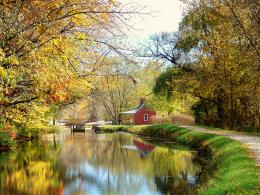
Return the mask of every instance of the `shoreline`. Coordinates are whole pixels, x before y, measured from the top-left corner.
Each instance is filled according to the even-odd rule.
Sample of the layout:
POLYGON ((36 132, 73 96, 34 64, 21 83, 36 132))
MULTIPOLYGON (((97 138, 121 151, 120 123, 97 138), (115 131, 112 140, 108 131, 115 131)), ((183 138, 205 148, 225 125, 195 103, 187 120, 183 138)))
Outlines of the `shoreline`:
POLYGON ((10 151, 17 146, 16 144, 20 144, 26 142, 31 141, 36 138, 34 137, 18 136, 19 137, 15 139, 15 144, 11 145, 7 146, 4 146, 0 145, 0 153, 2 152, 6 152, 10 151))
POLYGON ((225 194, 249 194, 256 195, 260 194, 260 169, 257 165, 255 160, 248 149, 244 145, 237 141, 220 135, 216 135, 202 132, 198 132, 175 126, 168 124, 163 125, 139 126, 107 126, 101 127, 101 131, 108 132, 106 131, 112 132, 123 131, 145 136, 164 138, 172 141, 176 141, 181 143, 188 144, 192 147, 197 148, 201 147, 207 150, 211 153, 211 159, 209 159, 209 166, 214 169, 214 173, 211 178, 210 177, 206 184, 199 187, 198 194, 208 195, 225 194))
MULTIPOLYGON (((206 195, 227 194, 249 194, 256 195, 260 194, 260 167, 256 165, 256 161, 247 147, 240 142, 224 136, 190 130, 182 127, 179 127, 168 124, 161 125, 128 126, 119 125, 121 126, 111 125, 100 127, 100 133, 127 132, 133 134, 154 138, 165 139, 165 140, 177 142, 188 145, 201 151, 205 151, 209 156, 208 165, 209 169, 213 174, 210 173, 211 177, 203 184, 198 187, 198 194, 206 195)), ((24 142, 31 141, 37 137, 27 137, 21 136, 16 139, 17 145, 24 142)), ((7 152, 12 150, 16 146, 0 146, 0 152, 7 152)))

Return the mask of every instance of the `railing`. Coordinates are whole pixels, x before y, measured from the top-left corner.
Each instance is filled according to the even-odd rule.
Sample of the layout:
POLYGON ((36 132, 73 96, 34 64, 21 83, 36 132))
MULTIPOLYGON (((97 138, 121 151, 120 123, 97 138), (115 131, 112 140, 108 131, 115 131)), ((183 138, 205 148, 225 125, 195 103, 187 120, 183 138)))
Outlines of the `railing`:
POLYGON ((87 130, 95 130, 93 131, 97 132, 101 129, 98 127, 105 125, 111 125, 112 123, 112 121, 105 121, 87 122, 83 121, 69 120, 60 120, 62 121, 57 121, 57 124, 64 126, 69 126, 71 129, 71 133, 80 132, 85 132, 87 130), (86 126, 90 126, 91 127, 86 127, 86 126))
POLYGON ((104 121, 95 121, 97 122, 93 122, 85 123, 85 125, 91 125, 91 126, 95 125, 100 126, 110 124, 111 126, 112 122, 113 121, 106 121, 108 122, 104 121))

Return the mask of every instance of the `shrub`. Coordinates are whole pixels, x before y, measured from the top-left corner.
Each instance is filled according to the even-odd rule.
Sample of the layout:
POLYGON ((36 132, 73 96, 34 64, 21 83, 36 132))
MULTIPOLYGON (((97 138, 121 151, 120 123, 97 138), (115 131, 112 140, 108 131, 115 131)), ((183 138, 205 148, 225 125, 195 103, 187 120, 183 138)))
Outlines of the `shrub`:
POLYGON ((34 137, 38 137, 43 130, 43 129, 36 128, 32 128, 28 129, 29 128, 20 127, 19 130, 18 135, 19 133, 19 136, 31 138, 34 137))
POLYGON ((10 141, 11 141, 9 136, 7 132, 0 132, 0 146, 6 146, 10 145, 10 141))
POLYGON ((164 121, 164 117, 160 115, 155 115, 151 117, 151 120, 152 124, 162 124, 166 121, 164 121))
POLYGON ((158 115, 152 116, 151 119, 152 124, 159 124, 170 123, 176 125, 193 125, 195 124, 195 120, 193 116, 182 114, 176 114, 178 113, 170 115, 166 115, 168 116, 158 115))
POLYGON ((0 124, 0 146, 10 146, 14 144, 15 144, 16 133, 14 127, 9 124, 0 124))
POLYGON ((193 125, 195 124, 195 120, 194 117, 188 115, 182 114, 172 114, 170 118, 171 118, 171 123, 175 125, 193 125))

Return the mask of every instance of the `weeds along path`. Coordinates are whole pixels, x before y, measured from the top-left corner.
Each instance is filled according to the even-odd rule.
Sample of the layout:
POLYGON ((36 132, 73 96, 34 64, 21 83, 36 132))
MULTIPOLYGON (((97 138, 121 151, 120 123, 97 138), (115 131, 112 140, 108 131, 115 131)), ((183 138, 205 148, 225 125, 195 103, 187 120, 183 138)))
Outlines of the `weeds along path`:
POLYGON ((223 130, 211 130, 206 128, 193 126, 179 126, 190 130, 191 130, 208 133, 212 134, 221 135, 231 138, 240 142, 243 144, 252 151, 254 156, 256 160, 257 165, 260 166, 260 137, 256 136, 247 135, 239 133, 231 132, 223 130))

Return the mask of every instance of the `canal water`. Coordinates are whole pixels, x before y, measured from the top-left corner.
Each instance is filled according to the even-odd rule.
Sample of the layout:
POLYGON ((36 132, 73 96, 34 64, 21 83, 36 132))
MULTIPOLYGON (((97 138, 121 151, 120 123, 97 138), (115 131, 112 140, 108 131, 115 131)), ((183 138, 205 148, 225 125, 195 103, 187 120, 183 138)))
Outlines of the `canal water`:
POLYGON ((78 133, 73 135, 69 134, 47 135, 39 140, 22 144, 15 151, 4 152, 0 153, 0 195, 19 194, 52 195, 56 194, 73 195, 167 195, 173 194, 184 195, 195 194, 195 188, 200 182, 201 175, 203 168, 201 161, 196 152, 185 146, 174 143, 142 138, 137 136, 124 133, 102 134, 87 133, 83 134, 78 133))

